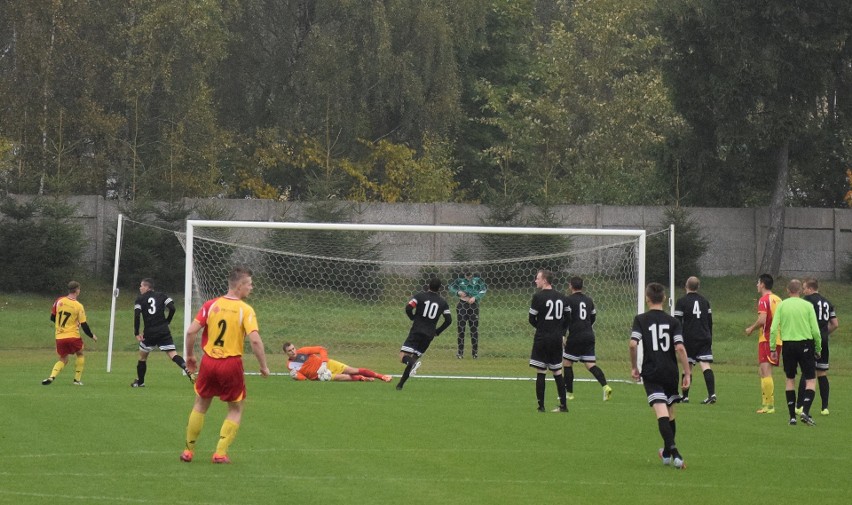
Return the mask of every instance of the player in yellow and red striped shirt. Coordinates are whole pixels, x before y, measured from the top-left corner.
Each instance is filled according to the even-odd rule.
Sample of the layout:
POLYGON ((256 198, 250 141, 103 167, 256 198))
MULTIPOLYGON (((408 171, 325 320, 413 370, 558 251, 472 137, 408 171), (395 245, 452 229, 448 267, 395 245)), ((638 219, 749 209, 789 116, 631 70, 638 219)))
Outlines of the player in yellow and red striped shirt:
POLYGON ((77 299, 81 290, 80 283, 72 280, 68 285, 68 295, 57 298, 52 307, 50 319, 54 322, 56 345, 56 351, 59 357, 52 370, 50 376, 42 381, 42 385, 50 385, 68 362, 68 355, 75 354, 75 373, 73 381, 73 385, 83 385, 81 379, 85 364, 85 359, 83 349, 84 345, 80 333, 80 329, 96 342, 97 338, 88 325, 84 307, 77 299))
MULTIPOLYGON (((778 360, 772 358, 770 350, 770 330, 776 307, 782 300, 771 291, 775 281, 770 274, 763 273, 759 277, 757 283, 757 289, 761 296, 758 303, 758 318, 752 325, 746 328, 746 335, 750 335, 756 328, 761 327, 758 343, 758 350, 759 372, 761 382, 762 402, 761 408, 756 413, 774 413, 774 382, 772 376, 772 366, 778 366, 778 360)), ((780 352, 781 343, 780 339, 775 339, 780 352)))
POLYGON ((196 373, 196 359, 194 355, 194 345, 198 332, 203 329, 201 344, 203 358, 195 383, 196 399, 187 425, 186 446, 179 459, 191 463, 197 439, 204 423, 204 418, 215 396, 228 403, 228 412, 221 428, 219 441, 212 459, 212 463, 231 463, 226 453, 238 432, 246 392, 242 356, 245 339, 249 339, 254 354, 260 366, 260 372, 263 377, 269 377, 269 371, 255 313, 252 307, 243 301, 253 290, 252 273, 248 268, 237 267, 232 270, 228 278, 228 293, 224 296, 207 301, 198 312, 186 333, 186 360, 188 371, 196 373))

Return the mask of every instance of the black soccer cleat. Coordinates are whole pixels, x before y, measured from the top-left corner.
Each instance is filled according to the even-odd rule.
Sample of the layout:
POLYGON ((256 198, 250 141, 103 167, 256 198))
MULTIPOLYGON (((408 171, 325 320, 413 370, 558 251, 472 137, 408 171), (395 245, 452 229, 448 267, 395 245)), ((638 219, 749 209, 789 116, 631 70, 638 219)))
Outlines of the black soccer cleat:
POLYGON ((561 413, 567 413, 568 411, 568 409, 566 405, 559 405, 550 412, 561 413))
POLYGON ((807 414, 803 413, 802 413, 800 417, 800 419, 805 425, 810 426, 815 426, 815 422, 811 416, 807 414))
POLYGON ((41 384, 44 385, 49 385, 53 383, 54 378, 53 377, 49 377, 41 381, 41 384))
POLYGON ((681 403, 689 403, 689 397, 687 396, 683 396, 681 400, 681 403))
POLYGON ((144 382, 140 382, 139 378, 135 379, 131 385, 132 388, 140 388, 145 387, 145 386, 144 382))
POLYGON ((705 404, 715 404, 717 400, 717 398, 715 394, 714 394, 705 399, 700 403, 705 404))

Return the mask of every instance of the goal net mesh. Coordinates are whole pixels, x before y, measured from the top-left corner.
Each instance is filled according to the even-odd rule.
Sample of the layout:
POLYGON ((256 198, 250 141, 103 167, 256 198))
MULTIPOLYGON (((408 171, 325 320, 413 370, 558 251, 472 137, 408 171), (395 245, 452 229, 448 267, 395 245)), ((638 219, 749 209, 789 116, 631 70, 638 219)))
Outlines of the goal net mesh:
POLYGON ((192 249, 192 312, 197 311, 204 300, 225 294, 227 273, 235 264, 252 268, 254 289, 248 301, 255 308, 268 352, 280 354, 283 342, 293 342, 296 346, 319 345, 326 347, 331 357, 354 366, 381 367, 384 373, 399 373, 398 352, 411 327, 403 309, 412 296, 423 289, 433 275, 444 281, 441 293, 450 305, 454 323, 434 341, 424 357, 430 361, 429 372, 451 375, 529 375, 527 367, 533 332, 527 317, 537 269, 548 268, 556 274, 555 288, 567 294, 571 276, 583 277, 587 294, 593 298, 597 309, 596 352, 600 366, 616 367, 607 375, 625 378, 629 375, 627 340, 637 304, 638 237, 558 234, 516 234, 428 231, 363 231, 340 229, 270 229, 264 228, 194 226, 192 249), (458 359, 458 293, 446 288, 466 273, 479 277, 487 289, 479 303, 478 360, 471 360, 471 327, 464 326, 464 359, 458 359))

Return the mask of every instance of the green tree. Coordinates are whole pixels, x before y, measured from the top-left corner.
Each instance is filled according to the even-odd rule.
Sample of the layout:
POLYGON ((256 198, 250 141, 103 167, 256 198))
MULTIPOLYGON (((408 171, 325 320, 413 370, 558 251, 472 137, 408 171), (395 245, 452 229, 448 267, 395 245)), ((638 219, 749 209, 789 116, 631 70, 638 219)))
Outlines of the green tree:
MULTIPOLYGON (((662 32, 672 50, 663 69, 677 108, 692 126, 693 137, 682 146, 690 153, 679 156, 685 180, 703 190, 687 194, 690 199, 710 198, 733 205, 761 203, 769 205, 771 218, 760 270, 775 274, 779 272, 784 228, 784 209, 791 193, 791 175, 811 164, 800 158, 799 143, 821 135, 820 130, 842 119, 828 104, 835 101, 838 71, 849 58, 845 53, 852 19, 852 5, 838 0, 814 3, 793 3, 780 0, 757 2, 691 0, 680 2, 659 2, 662 32)), ((836 166, 839 173, 846 167, 836 166)))

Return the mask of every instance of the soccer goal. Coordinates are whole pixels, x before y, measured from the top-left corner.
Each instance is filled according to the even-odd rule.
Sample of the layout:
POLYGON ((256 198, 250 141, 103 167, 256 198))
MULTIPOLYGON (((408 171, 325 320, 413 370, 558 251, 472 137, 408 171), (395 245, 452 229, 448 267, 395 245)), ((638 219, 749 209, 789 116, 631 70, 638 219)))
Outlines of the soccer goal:
POLYGON ((575 275, 584 278, 585 292, 594 299, 597 311, 597 354, 599 361, 619 365, 610 375, 625 377, 629 374, 626 348, 633 316, 644 309, 645 230, 494 227, 216 221, 188 220, 185 237, 186 261, 184 324, 185 329, 204 300, 226 293, 226 274, 236 264, 253 269, 254 290, 249 300, 257 313, 267 350, 278 353, 283 342, 326 346, 333 357, 363 366, 387 367, 396 362, 398 351, 411 326, 403 307, 435 275, 443 281, 442 294, 449 302, 454 322, 429 348, 430 371, 452 375, 484 373, 508 376, 526 374, 533 330, 527 320, 537 269, 546 268, 556 273, 555 289, 568 293, 568 280, 575 275), (478 360, 471 362, 471 327, 464 325, 464 359, 458 359, 457 292, 447 288, 467 273, 479 278, 486 291, 478 302, 478 360))

